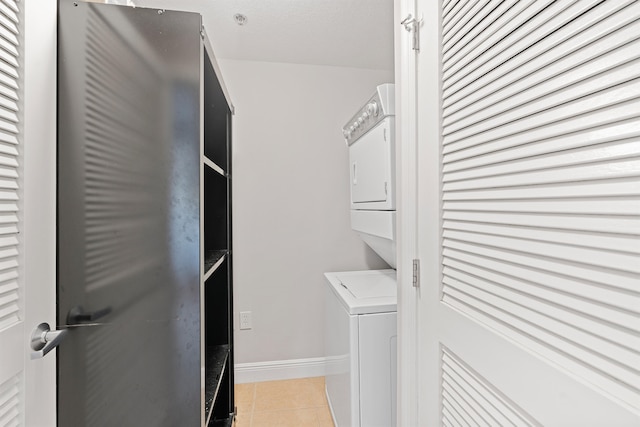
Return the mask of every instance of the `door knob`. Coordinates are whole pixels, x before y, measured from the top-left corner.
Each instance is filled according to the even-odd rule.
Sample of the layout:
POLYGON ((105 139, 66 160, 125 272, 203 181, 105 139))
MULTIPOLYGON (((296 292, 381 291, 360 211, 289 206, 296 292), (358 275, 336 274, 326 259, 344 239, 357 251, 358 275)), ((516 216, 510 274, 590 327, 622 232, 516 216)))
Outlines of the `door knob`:
POLYGON ((31 354, 31 359, 42 358, 52 350, 57 347, 66 335, 68 331, 66 330, 50 330, 50 327, 48 323, 40 323, 34 330, 31 336, 31 347, 33 351, 31 354))

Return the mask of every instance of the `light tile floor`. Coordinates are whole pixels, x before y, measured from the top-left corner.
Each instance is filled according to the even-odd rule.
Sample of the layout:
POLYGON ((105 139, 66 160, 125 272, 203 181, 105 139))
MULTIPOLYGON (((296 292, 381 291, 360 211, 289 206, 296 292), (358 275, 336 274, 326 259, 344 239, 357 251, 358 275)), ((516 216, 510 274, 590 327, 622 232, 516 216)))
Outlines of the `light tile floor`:
POLYGON ((237 410, 236 427, 334 427, 326 398, 324 377, 252 383, 235 385, 235 398, 237 410))

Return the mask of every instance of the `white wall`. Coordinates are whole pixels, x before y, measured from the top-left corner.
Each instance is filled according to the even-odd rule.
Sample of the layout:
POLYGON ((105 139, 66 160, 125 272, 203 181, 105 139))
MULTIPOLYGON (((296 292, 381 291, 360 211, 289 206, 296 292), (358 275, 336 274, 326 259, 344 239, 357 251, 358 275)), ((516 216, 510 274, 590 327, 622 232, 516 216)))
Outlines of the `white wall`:
POLYGON ((233 211, 235 342, 235 364, 324 357, 324 329, 323 272, 383 268, 388 266, 360 240, 350 227, 349 213, 348 158, 340 128, 373 93, 375 85, 393 81, 393 73, 388 71, 245 61, 219 60, 221 69, 235 107, 233 143, 233 211), (239 311, 252 311, 253 329, 239 331, 239 311))

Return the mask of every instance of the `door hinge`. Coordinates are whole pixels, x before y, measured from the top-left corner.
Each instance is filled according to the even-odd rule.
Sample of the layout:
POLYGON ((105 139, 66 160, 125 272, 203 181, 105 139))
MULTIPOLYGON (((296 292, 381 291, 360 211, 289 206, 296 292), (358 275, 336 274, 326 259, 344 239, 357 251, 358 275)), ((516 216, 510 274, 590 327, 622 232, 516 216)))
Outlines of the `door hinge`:
POLYGON ((401 25, 403 25, 406 31, 412 33, 412 49, 417 52, 421 51, 420 50, 420 39, 419 41, 420 33, 420 27, 423 23, 423 19, 418 19, 414 18, 412 14, 409 14, 405 19, 401 21, 401 25))
POLYGON ((419 259, 413 259, 413 287, 418 288, 420 287, 420 263, 419 259))

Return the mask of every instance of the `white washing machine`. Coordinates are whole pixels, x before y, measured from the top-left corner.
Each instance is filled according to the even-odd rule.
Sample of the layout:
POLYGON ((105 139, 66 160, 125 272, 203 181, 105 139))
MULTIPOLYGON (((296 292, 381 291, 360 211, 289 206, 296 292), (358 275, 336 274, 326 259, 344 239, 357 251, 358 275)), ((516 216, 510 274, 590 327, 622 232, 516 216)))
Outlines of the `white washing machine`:
POLYGON ((326 293, 326 337, 325 341, 327 358, 326 393, 336 427, 387 427, 396 425, 397 303, 396 270, 390 269, 363 271, 324 273, 327 280, 326 293))

